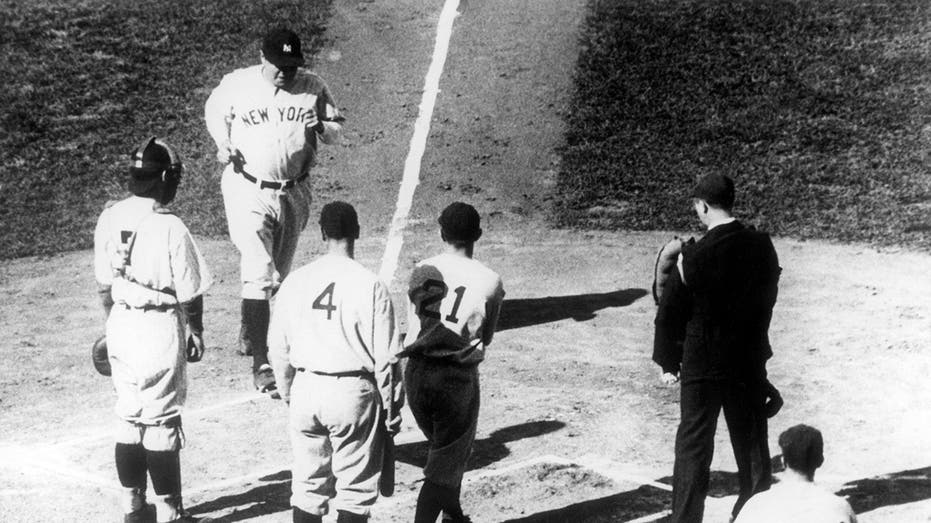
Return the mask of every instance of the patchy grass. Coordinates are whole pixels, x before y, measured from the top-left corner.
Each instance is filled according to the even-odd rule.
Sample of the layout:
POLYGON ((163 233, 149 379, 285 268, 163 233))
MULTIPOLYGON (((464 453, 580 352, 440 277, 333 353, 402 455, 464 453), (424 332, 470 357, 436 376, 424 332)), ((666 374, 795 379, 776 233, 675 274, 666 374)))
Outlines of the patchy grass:
POLYGON ((931 248, 931 175, 928 154, 931 142, 931 4, 925 0, 868 1, 838 0, 592 0, 582 33, 576 81, 553 218, 558 225, 616 229, 692 229, 696 223, 687 200, 690 185, 702 174, 716 170, 735 177, 738 188, 737 214, 776 234, 804 238, 821 238, 931 248))
POLYGON ((196 233, 216 235, 226 233, 214 146, 203 124, 203 103, 224 73, 258 62, 259 40, 268 27, 285 23, 301 35, 307 56, 321 47, 330 0, 206 0, 194 2, 155 0, 140 3, 127 0, 45 0, 34 2, 0 0, 0 72, 5 87, 0 91, 0 219, 0 259, 90 247, 94 225, 105 200, 126 196, 124 185, 129 154, 147 136, 156 134, 178 148, 187 169, 178 197, 172 206, 196 233))

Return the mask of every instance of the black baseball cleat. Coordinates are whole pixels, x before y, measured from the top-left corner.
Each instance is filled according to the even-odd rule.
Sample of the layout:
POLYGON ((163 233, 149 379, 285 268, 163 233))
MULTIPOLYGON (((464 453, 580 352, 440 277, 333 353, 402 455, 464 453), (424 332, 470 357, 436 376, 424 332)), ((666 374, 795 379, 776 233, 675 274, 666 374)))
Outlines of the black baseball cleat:
POLYGON ((259 392, 266 393, 272 393, 277 396, 277 389, 276 382, 273 371, 269 364, 262 364, 258 369, 254 371, 254 386, 259 392))

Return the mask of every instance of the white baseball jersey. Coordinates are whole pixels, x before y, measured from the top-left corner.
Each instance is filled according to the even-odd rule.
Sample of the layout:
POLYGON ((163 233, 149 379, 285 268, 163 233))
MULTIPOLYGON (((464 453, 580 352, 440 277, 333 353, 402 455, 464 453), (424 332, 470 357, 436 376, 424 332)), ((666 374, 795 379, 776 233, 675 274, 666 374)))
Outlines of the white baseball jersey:
POLYGON ((318 135, 324 143, 333 143, 338 140, 341 130, 339 113, 327 86, 319 76, 305 69, 299 69, 291 85, 286 89, 276 87, 262 76, 261 64, 233 71, 224 77, 208 98, 205 108, 207 130, 220 148, 227 142, 241 152, 245 161, 244 170, 254 177, 267 180, 287 180, 296 178, 308 171, 315 161, 318 135), (305 128, 315 115, 324 122, 324 131, 319 135, 305 128))
POLYGON ((391 366, 397 362, 400 345, 396 330, 394 312, 387 287, 370 271, 350 257, 328 254, 293 272, 282 284, 276 296, 269 332, 269 360, 274 370, 279 390, 283 398, 288 397, 295 369, 324 374, 341 374, 361 371, 374 374, 384 406, 396 399, 402 388, 399 380, 395 383, 391 374, 391 366))
POLYGON ((492 341, 504 295, 503 284, 499 275, 480 262, 468 257, 451 253, 444 253, 422 261, 415 267, 410 280, 409 291, 408 332, 406 336, 404 353, 447 359, 463 364, 479 363, 483 360, 486 347, 492 341))
POLYGON ((315 163, 318 139, 327 144, 339 141, 342 119, 326 85, 319 76, 299 67, 291 85, 286 89, 276 87, 262 76, 262 64, 233 71, 226 75, 210 95, 205 106, 205 118, 208 131, 221 150, 228 145, 242 153, 242 172, 238 172, 235 162, 226 166, 221 183, 230 237, 241 254, 242 297, 248 299, 268 299, 289 272, 299 237, 309 219, 311 200, 311 183, 309 177, 297 182, 315 163), (262 188, 262 181, 282 181, 295 180, 296 185, 288 189, 262 188), (319 134, 307 128, 315 116, 323 121, 323 131, 319 134))
POLYGON ((849 503, 843 498, 834 494, 811 482, 804 482, 796 480, 786 480, 775 485, 768 490, 757 494, 750 498, 736 518, 735 523, 856 523, 857 519, 849 503))
POLYGON ((130 421, 153 424, 179 414, 186 395, 184 323, 178 304, 191 300, 204 293, 212 283, 206 264, 187 228, 178 217, 165 211, 155 200, 133 196, 108 207, 99 217, 95 231, 95 276, 100 285, 110 285, 114 305, 107 322, 107 344, 117 398, 116 412, 119 416, 130 421))

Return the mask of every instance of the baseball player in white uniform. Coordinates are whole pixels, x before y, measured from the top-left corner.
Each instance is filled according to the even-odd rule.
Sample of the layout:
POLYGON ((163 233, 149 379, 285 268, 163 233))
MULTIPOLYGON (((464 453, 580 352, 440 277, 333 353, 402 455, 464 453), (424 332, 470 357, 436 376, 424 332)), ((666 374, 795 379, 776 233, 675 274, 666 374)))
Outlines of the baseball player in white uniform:
POLYGON ((290 406, 290 437, 293 451, 292 488, 293 521, 297 523, 322 522, 322 516, 336 510, 338 523, 366 522, 377 498, 385 441, 400 429, 403 392, 398 361, 400 342, 396 330, 394 312, 387 287, 370 271, 354 260, 354 244, 359 235, 358 218, 352 206, 344 202, 331 202, 322 209, 320 223, 323 238, 328 246, 328 253, 294 272, 283 282, 276 297, 269 337, 269 355, 278 383, 280 395, 290 406))
POLYGON ((778 442, 782 450, 782 456, 787 468, 780 482, 766 491, 755 494, 747 502, 736 517, 735 523, 857 523, 856 515, 847 500, 813 483, 815 472, 823 463, 823 438, 821 432, 812 427, 801 424, 789 428, 780 435, 778 442))
POLYGON ((182 510, 179 452, 185 442, 181 427, 181 413, 187 394, 186 361, 199 361, 203 353, 202 295, 212 283, 204 259, 182 221, 163 207, 174 198, 181 176, 182 164, 172 149, 160 140, 150 137, 134 152, 130 169, 129 191, 134 195, 107 207, 99 217, 95 232, 95 276, 107 316, 106 336, 112 380, 117 396, 115 411, 119 419, 116 430, 115 462, 120 481, 125 490, 123 505, 126 522, 151 521, 151 510, 146 501, 147 471, 152 480, 157 521, 196 521, 182 510))
POLYGON ((299 36, 287 29, 273 29, 263 39, 261 64, 236 70, 224 77, 208 98, 205 107, 206 126, 218 149, 217 158, 225 167, 221 183, 230 237, 241 255, 242 304, 241 353, 253 357, 254 384, 262 393, 275 390, 274 376, 267 359, 267 334, 270 309, 268 301, 289 271, 299 236, 308 221, 311 202, 309 171, 315 163, 318 140, 331 145, 339 140, 343 120, 325 83, 319 76, 301 67, 304 62, 299 36))
POLYGON ((482 234, 479 215, 471 205, 455 202, 447 207, 440 216, 441 236, 446 245, 446 252, 417 263, 410 280, 408 326, 403 355, 410 357, 403 377, 411 411, 430 444, 424 471, 425 480, 419 494, 414 523, 434 523, 442 510, 445 521, 459 523, 471 521, 463 513, 459 499, 462 479, 475 437, 480 403, 478 366, 484 359, 486 348, 492 342, 504 295, 503 284, 499 275, 472 257, 475 243, 482 234))

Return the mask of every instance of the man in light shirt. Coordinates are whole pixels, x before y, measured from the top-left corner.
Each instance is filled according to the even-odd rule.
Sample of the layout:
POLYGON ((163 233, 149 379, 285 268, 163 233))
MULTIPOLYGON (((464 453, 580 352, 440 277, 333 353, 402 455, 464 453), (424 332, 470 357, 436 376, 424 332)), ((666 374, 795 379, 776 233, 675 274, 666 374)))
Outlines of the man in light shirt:
POLYGON ((409 359, 404 378, 411 411, 430 444, 424 471, 425 480, 419 494, 414 523, 434 523, 442 510, 445 521, 460 523, 471 521, 463 514, 459 499, 462 479, 475 437, 479 411, 479 381, 478 368, 493 337, 504 295, 503 285, 499 275, 472 257, 475 243, 482 234, 479 215, 471 205, 456 201, 445 209, 439 218, 441 237, 446 244, 445 252, 417 263, 410 279, 408 325, 404 353, 409 359))
POLYGON ((129 190, 133 195, 107 207, 99 216, 94 235, 94 264, 99 293, 107 316, 106 335, 110 373, 117 398, 115 410, 119 419, 116 425, 115 463, 120 482, 124 490, 122 498, 124 521, 129 523, 153 520, 147 500, 147 474, 151 477, 154 494, 155 519, 159 522, 180 522, 199 521, 183 510, 181 485, 180 450, 184 445, 181 418, 187 394, 186 363, 199 361, 203 354, 203 295, 212 282, 204 259, 185 224, 165 207, 174 199, 182 174, 182 163, 172 148, 160 139, 151 136, 134 151, 129 168, 129 190))
POLYGON ((321 231, 329 253, 294 272, 285 280, 277 294, 269 334, 269 355, 281 396, 290 406, 290 437, 293 451, 292 490, 293 522, 298 523, 319 523, 325 515, 336 509, 338 523, 365 522, 377 497, 386 440, 400 430, 403 391, 397 357, 400 349, 393 308, 387 287, 370 271, 354 260, 354 244, 360 233, 356 211, 346 202, 332 202, 323 207, 320 218, 321 231))
POLYGON ((823 462, 823 439, 819 430, 801 423, 788 429, 779 436, 779 442, 787 469, 781 481, 767 491, 755 495, 748 500, 734 523, 856 523, 857 519, 850 505, 845 499, 817 486, 814 482, 815 471, 823 462))
POLYGON ((205 124, 217 147, 217 160, 225 166, 221 184, 230 237, 239 252, 242 287, 240 353, 252 357, 253 383, 257 390, 274 394, 276 385, 267 357, 267 334, 270 311, 269 300, 290 270, 299 236, 309 220, 311 201, 311 180, 308 174, 316 162, 318 145, 337 143, 341 135, 341 117, 326 82, 305 67, 299 36, 285 27, 268 31, 263 40, 260 64, 235 70, 224 76, 205 103, 205 124))

